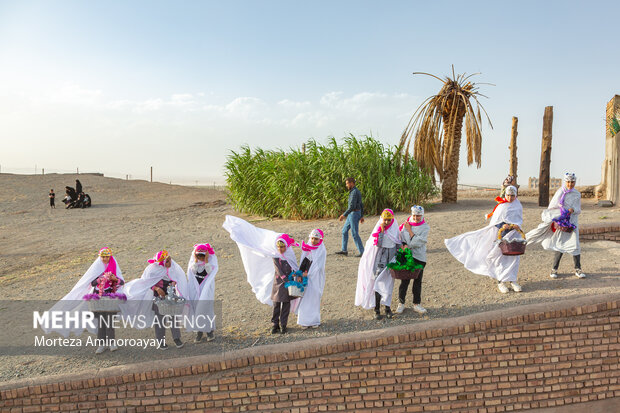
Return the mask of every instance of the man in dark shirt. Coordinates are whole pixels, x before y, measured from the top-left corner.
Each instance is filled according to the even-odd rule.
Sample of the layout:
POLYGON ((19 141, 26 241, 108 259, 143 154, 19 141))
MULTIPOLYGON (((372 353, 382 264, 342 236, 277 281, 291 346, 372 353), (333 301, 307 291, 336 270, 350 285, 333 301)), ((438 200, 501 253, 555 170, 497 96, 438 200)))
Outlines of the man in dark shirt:
POLYGON ((363 212, 363 206, 361 192, 356 187, 355 179, 351 177, 346 179, 345 183, 349 192, 348 207, 346 211, 339 217, 339 221, 343 221, 346 218, 345 224, 342 230, 342 250, 335 253, 341 255, 348 255, 347 249, 348 241, 348 233, 350 228, 355 243, 359 253, 356 257, 361 257, 364 251, 364 247, 361 239, 359 235, 359 222, 364 223, 363 212))

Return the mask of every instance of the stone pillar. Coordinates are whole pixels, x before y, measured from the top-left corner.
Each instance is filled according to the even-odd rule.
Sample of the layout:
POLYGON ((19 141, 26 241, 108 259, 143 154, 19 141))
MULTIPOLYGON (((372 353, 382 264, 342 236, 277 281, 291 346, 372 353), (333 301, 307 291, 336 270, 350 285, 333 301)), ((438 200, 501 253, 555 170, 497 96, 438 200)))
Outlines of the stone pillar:
POLYGON ((605 149, 605 158, 602 167, 602 174, 601 183, 596 189, 596 194, 599 199, 610 200, 617 206, 620 201, 620 132, 612 136, 610 125, 611 120, 614 116, 620 118, 620 95, 616 95, 607 103, 606 114, 606 123, 605 128, 606 132, 605 149))

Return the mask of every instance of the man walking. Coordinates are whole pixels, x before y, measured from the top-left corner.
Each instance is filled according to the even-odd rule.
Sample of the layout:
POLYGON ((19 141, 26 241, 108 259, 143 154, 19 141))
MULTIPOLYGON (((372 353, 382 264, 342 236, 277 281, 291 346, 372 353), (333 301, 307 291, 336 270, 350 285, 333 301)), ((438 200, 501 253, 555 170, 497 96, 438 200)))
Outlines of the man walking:
POLYGON ((364 223, 363 212, 363 206, 361 192, 356 187, 355 179, 351 177, 348 177, 345 182, 346 186, 349 191, 348 207, 346 211, 339 217, 339 221, 343 221, 346 218, 345 224, 342 230, 342 250, 335 253, 337 254, 346 256, 348 254, 347 250, 349 231, 350 230, 359 253, 356 257, 361 257, 364 251, 364 247, 359 234, 359 222, 364 223))

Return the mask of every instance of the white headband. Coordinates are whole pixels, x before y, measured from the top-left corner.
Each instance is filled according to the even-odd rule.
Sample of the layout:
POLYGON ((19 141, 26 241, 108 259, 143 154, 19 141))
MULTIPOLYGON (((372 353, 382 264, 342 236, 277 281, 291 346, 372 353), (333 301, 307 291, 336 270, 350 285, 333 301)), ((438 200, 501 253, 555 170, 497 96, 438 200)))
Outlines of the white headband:
POLYGON ((573 173, 565 173, 564 180, 564 181, 569 182, 575 182, 576 180, 576 175, 573 173))
POLYGON ((416 215, 423 216, 424 214, 424 208, 421 206, 416 205, 411 207, 411 211, 412 215, 416 215))
POLYGON ((507 187, 505 192, 507 196, 508 195, 517 195, 517 188, 514 186, 511 185, 507 187))

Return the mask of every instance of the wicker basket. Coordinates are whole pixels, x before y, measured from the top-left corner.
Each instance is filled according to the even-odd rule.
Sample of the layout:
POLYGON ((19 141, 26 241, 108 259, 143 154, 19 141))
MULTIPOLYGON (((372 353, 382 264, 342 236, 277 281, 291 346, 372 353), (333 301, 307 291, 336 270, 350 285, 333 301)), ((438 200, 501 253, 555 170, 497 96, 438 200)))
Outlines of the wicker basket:
POLYGON ((299 298, 303 297, 304 293, 303 289, 302 291, 298 286, 292 285, 286 288, 288 288, 288 293, 291 298, 299 298))
POLYGON ((171 316, 182 315, 185 307, 185 301, 178 301, 172 300, 163 299, 159 300, 154 300, 156 305, 159 313, 164 316, 169 315, 171 316))
POLYGON ((115 313, 120 310, 119 305, 119 299, 107 297, 103 296, 98 299, 94 299, 88 300, 89 310, 92 312, 106 312, 115 313))
POLYGON ((402 270, 397 270, 393 269, 389 268, 391 274, 394 279, 406 280, 417 279, 421 273, 422 269, 415 269, 414 271, 402 270))
POLYGON ((507 241, 502 238, 502 234, 503 230, 499 228, 497 237, 499 242, 498 245, 503 255, 513 256, 518 255, 524 255, 526 247, 525 235, 522 230, 518 229, 513 229, 507 232, 513 231, 512 230, 516 231, 522 235, 523 239, 519 240, 515 239, 516 240, 507 241))
POLYGON ((560 230, 558 231, 569 233, 573 232, 573 229, 575 229, 571 227, 561 226, 554 222, 553 225, 555 230, 560 230))

